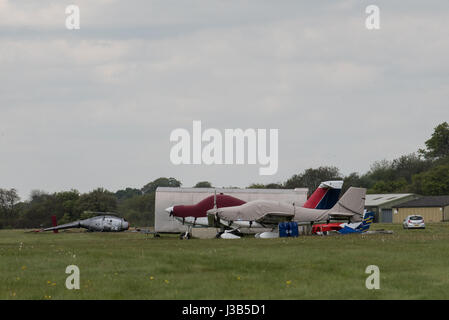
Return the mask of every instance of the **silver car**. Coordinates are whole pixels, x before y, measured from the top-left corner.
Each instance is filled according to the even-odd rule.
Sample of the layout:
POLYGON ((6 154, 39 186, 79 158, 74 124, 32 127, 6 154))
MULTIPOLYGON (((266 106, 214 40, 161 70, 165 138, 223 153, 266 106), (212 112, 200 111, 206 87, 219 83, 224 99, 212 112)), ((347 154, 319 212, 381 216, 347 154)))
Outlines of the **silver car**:
POLYGON ((418 228, 421 229, 425 229, 425 225, 423 217, 419 215, 410 215, 406 217, 403 222, 403 228, 406 229, 414 229, 418 228))

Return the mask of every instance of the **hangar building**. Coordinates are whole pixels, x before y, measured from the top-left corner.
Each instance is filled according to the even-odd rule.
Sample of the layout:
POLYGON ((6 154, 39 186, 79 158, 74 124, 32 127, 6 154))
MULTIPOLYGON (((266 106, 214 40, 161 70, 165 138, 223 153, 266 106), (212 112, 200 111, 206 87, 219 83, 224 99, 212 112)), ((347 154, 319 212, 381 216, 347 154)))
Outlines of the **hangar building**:
POLYGON ((171 206, 178 205, 190 205, 195 204, 207 197, 216 193, 214 192, 227 194, 235 197, 247 202, 260 199, 282 201, 300 204, 306 203, 307 199, 308 188, 282 189, 242 189, 220 188, 185 188, 163 187, 156 188, 155 209, 155 232, 184 232, 187 228, 178 221, 168 215, 165 209, 171 206))
POLYGON ((374 222, 389 223, 393 222, 393 207, 394 207, 408 201, 418 198, 419 196, 409 193, 402 194, 366 194, 365 207, 368 211, 374 211, 375 215, 374 222))
POLYGON ((423 216, 425 222, 432 222, 449 221, 449 195, 444 196, 428 196, 424 197, 414 200, 403 203, 394 207, 393 212, 393 223, 402 223, 405 218, 409 215, 417 214, 423 216))

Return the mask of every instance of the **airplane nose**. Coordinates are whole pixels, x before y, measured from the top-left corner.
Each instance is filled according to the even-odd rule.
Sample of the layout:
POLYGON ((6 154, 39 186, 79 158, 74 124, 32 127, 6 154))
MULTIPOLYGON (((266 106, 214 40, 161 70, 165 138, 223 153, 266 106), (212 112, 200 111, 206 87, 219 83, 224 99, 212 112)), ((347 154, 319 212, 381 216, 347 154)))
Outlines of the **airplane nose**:
POLYGON ((170 214, 172 214, 174 207, 172 206, 167 208, 164 210, 170 214))
POLYGON ((129 229, 129 223, 126 221, 124 221, 123 224, 124 229, 127 230, 129 229))

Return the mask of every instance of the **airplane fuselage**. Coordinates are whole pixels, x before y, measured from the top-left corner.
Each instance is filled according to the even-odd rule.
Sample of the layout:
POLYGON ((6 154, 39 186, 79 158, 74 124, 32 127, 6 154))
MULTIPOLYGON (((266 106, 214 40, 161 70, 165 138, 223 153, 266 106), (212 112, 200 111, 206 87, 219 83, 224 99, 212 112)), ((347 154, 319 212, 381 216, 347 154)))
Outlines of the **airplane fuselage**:
POLYGON ((129 223, 123 218, 111 215, 101 215, 94 217, 90 218, 69 223, 56 226, 49 228, 44 229, 44 231, 60 230, 64 229, 77 228, 84 228, 89 231, 102 232, 117 232, 124 231, 129 229, 129 223))
POLYGON ((194 217, 190 216, 184 217, 174 216, 175 219, 183 224, 187 226, 195 227, 199 227, 203 228, 205 227, 209 227, 207 217, 194 217))
POLYGON ((127 222, 122 218, 111 216, 99 216, 88 219, 80 221, 80 227, 86 228, 90 231, 111 232, 115 232, 127 230, 129 226, 128 222, 127 222))

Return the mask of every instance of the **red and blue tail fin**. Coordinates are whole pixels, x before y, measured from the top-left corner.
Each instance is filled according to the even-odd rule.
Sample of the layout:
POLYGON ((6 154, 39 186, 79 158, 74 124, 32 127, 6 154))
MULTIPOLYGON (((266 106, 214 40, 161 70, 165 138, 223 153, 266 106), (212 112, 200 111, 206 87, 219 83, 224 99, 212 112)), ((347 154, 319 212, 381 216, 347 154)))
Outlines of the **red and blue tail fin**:
POLYGON ((312 195, 309 198, 303 206, 304 208, 319 209, 323 210, 332 208, 338 201, 341 190, 344 181, 325 181, 327 182, 322 182, 312 195))

